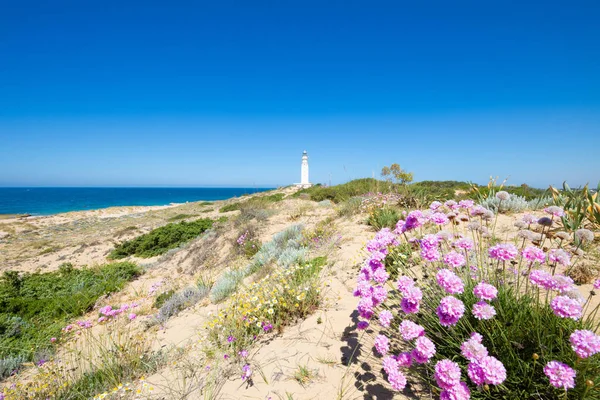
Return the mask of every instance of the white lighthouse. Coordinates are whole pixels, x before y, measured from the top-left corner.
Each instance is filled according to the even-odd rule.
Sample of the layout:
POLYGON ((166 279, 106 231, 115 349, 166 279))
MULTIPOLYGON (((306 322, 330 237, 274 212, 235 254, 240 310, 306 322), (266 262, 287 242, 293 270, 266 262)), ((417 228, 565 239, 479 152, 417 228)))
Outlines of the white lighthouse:
POLYGON ((300 184, 297 185, 304 188, 306 188, 312 186, 312 185, 309 181, 309 174, 308 157, 306 149, 303 153, 302 157, 301 168, 301 180, 300 184))

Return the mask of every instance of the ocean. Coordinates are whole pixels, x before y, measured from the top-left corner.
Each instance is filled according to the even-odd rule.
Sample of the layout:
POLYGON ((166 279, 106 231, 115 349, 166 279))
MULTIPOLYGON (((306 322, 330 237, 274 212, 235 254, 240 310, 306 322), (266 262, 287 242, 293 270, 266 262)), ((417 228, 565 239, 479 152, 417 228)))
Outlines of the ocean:
POLYGON ((49 215, 72 211, 89 210, 117 206, 145 206, 168 205, 172 203, 182 203, 196 201, 208 201, 221 200, 272 189, 273 188, 90 188, 60 188, 38 187, 36 188, 0 188, 0 214, 16 214, 49 215))

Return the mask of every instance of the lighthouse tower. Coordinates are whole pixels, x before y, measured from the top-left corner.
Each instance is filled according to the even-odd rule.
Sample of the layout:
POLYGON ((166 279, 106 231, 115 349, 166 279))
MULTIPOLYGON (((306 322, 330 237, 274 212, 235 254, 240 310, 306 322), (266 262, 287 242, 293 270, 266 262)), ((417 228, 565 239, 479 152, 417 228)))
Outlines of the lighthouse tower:
POLYGON ((312 186, 312 185, 309 181, 309 174, 308 157, 306 149, 303 153, 302 157, 301 168, 301 181, 299 185, 297 185, 306 188, 312 186))

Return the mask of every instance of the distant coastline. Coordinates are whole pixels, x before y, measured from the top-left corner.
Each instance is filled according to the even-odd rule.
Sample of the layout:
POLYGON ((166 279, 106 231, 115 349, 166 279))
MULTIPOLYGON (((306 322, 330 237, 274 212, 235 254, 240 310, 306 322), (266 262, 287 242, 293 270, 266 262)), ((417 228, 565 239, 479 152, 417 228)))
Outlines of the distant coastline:
POLYGON ((71 188, 63 187, 54 188, 48 187, 6 187, 0 189, 0 215, 5 216, 9 215, 14 216, 24 215, 43 216, 75 211, 95 210, 112 207, 145 206, 165 206, 197 201, 215 201, 270 190, 274 188, 217 188, 213 187, 195 188, 147 188, 133 187, 129 188, 121 187, 116 188, 100 187, 71 188))

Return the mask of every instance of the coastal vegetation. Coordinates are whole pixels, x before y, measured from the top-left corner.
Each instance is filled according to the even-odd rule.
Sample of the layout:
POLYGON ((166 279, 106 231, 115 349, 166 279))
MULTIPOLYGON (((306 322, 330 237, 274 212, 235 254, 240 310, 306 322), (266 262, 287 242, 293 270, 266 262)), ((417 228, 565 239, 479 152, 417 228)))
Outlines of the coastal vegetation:
MULTIPOLYGON (((488 187, 453 181, 402 182, 395 178, 386 180, 363 179, 332 187, 287 188, 278 193, 228 201, 234 214, 218 214, 224 203, 212 203, 211 219, 195 220, 202 212, 197 202, 116 220, 100 219, 97 226, 111 226, 105 244, 71 247, 73 256, 101 249, 103 256, 161 256, 140 267, 127 262, 104 265, 128 265, 135 270, 116 286, 94 291, 89 301, 78 301, 88 287, 87 270, 66 264, 54 272, 23 274, 7 272, 0 287, 1 295, 31 274, 73 288, 70 292, 54 282, 47 290, 81 304, 81 308, 45 304, 32 319, 25 307, 0 318, 0 335, 24 341, 15 345, 20 351, 3 353, 0 368, 7 377, 27 364, 33 367, 5 380, 5 398, 120 399, 129 396, 179 398, 202 392, 207 398, 234 397, 255 389, 259 396, 285 393, 304 399, 330 385, 337 389, 323 396, 341 399, 414 392, 416 396, 463 399, 467 390, 471 399, 600 398, 600 356, 596 350, 599 307, 587 289, 599 284, 596 210, 600 209, 593 189, 542 189, 527 197, 520 189, 491 181, 488 187), (485 378, 484 363, 462 355, 465 346, 487 353, 486 359, 500 378, 485 378), (573 387, 557 389, 554 371, 574 372, 573 387), (40 323, 39 337, 17 337, 26 325, 40 323), (148 231, 110 250, 112 237, 130 237, 148 231), (459 302, 465 307, 454 325, 439 316, 454 318, 459 302), (279 356, 288 350, 285 367, 265 355, 279 356), (346 288, 358 270, 360 277, 353 293, 346 288), (482 282, 496 289, 496 295, 481 294, 482 282), (64 315, 50 312, 58 307, 70 311, 64 315), (145 269, 143 279, 126 284, 145 269), (416 298, 418 312, 408 311, 416 298), (69 276, 81 270, 81 281, 69 276), (566 315, 581 309, 578 319, 566 315), (416 289, 403 293, 404 284, 416 289), (578 289, 583 298, 565 288, 578 289), (514 258, 499 259, 505 253, 514 258), (419 334, 409 340, 412 330, 419 334)), ((35 253, 54 245, 58 250, 43 255, 57 259, 70 249, 68 244, 39 227, 31 241, 44 243, 35 253)), ((79 225, 60 225, 60 235, 79 225)), ((81 228, 86 233, 93 228, 86 221, 81 228)), ((108 273, 111 285, 119 281, 108 273)), ((3 349, 15 343, 2 341, 3 349)))
POLYGON ((141 274, 141 269, 133 263, 121 262, 86 268, 76 268, 70 264, 63 264, 58 271, 46 273, 27 273, 21 274, 14 271, 5 271, 0 281, 0 376, 5 377, 17 370, 22 362, 29 361, 37 363, 51 354, 53 346, 52 338, 60 338, 62 329, 70 319, 80 316, 89 311, 100 297, 121 290, 127 282, 141 274))
POLYGON ((121 259, 133 255, 138 257, 147 258, 163 254, 169 250, 176 248, 203 233, 212 227, 213 220, 205 218, 190 222, 183 221, 179 223, 171 223, 155 229, 148 233, 117 245, 110 255, 110 259, 121 259))
MULTIPOLYGON (((428 209, 411 211, 398 221, 394 231, 384 227, 367 245, 368 255, 359 274, 355 293, 360 299, 357 310, 361 318, 356 327, 366 333, 360 341, 373 349, 384 372, 382 376, 395 391, 403 391, 411 374, 428 383, 441 399, 530 399, 545 398, 600 399, 600 337, 596 333, 600 325, 596 318, 599 306, 589 307, 594 292, 580 293, 568 273, 594 241, 594 233, 584 228, 561 233, 557 224, 567 211, 555 205, 545 208, 545 216, 522 215, 511 232, 498 237, 496 231, 497 215, 471 200, 455 201, 433 202, 428 209), (466 216, 454 222, 452 215, 460 214, 466 216), (414 263, 405 263, 410 256, 414 263)), ((511 195, 504 190, 494 193, 500 203, 510 200, 511 195)), ((600 288, 599 280, 594 283, 594 289, 600 288)))
POLYGON ((220 208, 218 212, 224 213, 243 209, 244 208, 259 208, 262 206, 266 206, 272 203, 280 202, 284 199, 285 195, 282 193, 274 193, 276 194, 257 196, 251 197, 250 199, 243 201, 230 203, 220 208))

